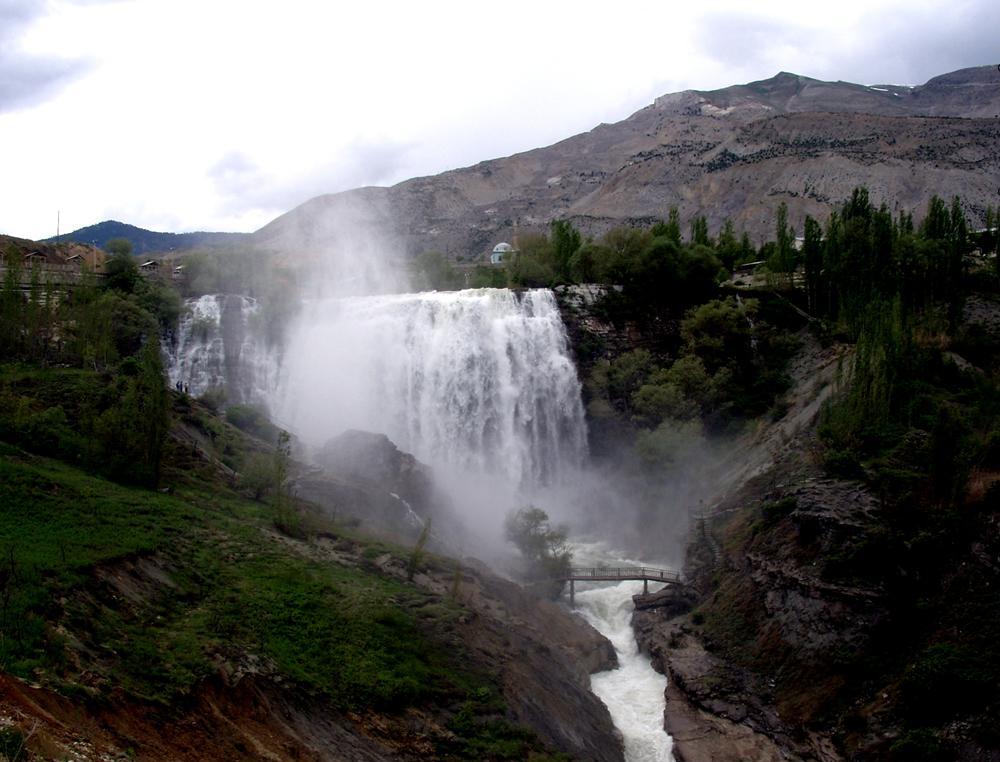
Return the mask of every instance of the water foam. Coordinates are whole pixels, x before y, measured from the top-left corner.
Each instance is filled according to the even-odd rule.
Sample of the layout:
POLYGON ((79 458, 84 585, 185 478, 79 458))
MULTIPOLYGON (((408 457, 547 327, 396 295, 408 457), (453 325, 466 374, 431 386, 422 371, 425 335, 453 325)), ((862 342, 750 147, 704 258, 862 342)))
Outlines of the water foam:
POLYGON ((385 433, 396 445, 437 469, 492 475, 516 485, 548 484, 582 464, 586 455, 586 430, 577 377, 561 316, 551 291, 535 290, 517 293, 503 288, 325 299, 308 304, 290 334, 275 410, 306 441, 317 445, 346 429, 357 428, 385 433))
POLYGON ((273 394, 278 379, 278 364, 277 351, 266 343, 256 322, 259 318, 259 308, 255 299, 239 295, 212 294, 186 300, 184 313, 179 323, 175 341, 163 345, 171 388, 181 382, 193 396, 199 396, 211 390, 224 389, 229 403, 262 402, 273 394))

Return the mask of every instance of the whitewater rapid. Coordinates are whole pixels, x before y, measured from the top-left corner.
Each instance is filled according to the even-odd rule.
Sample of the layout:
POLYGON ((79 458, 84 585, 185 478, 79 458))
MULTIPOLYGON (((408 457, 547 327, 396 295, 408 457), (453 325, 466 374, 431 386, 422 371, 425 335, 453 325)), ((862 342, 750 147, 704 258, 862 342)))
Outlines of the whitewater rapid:
MULTIPOLYGON (((614 723, 623 736, 626 762, 673 762, 671 737, 663 730, 666 677, 655 671, 646 656, 640 653, 631 623, 633 607, 632 596, 643 591, 643 582, 627 581, 616 584, 600 583, 576 583, 576 610, 596 629, 612 642, 619 661, 619 668, 591 675, 591 689, 606 705, 614 723)), ((642 563, 602 554, 595 558, 592 546, 582 554, 578 545, 576 552, 584 565, 601 564, 616 566, 642 566, 642 563)))

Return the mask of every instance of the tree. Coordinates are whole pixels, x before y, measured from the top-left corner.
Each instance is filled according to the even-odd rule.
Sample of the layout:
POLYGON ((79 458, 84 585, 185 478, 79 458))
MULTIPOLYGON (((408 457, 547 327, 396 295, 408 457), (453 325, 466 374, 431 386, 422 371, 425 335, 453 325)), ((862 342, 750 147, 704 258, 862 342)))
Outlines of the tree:
POLYGON ((23 343, 25 302, 20 289, 21 267, 21 258, 14 246, 8 246, 5 256, 6 268, 2 289, 0 293, 0 358, 12 359, 19 355, 23 343))
POLYGON ((592 283, 598 281, 602 266, 608 261, 610 253, 607 247, 588 241, 579 247, 570 260, 570 274, 573 280, 578 283, 592 283))
POLYGON ((705 442, 702 424, 697 420, 680 421, 667 418, 654 430, 640 432, 635 443, 635 451, 646 464, 662 469, 668 468, 676 464, 705 442))
POLYGON ((726 219, 719 233, 718 240, 716 246, 716 253, 722 264, 726 269, 731 271, 734 267, 736 262, 740 256, 740 243, 736 236, 733 224, 729 219, 726 219))
POLYGON ((948 257, 947 272, 948 292, 948 318, 950 330, 954 331, 960 323, 965 300, 962 282, 965 272, 964 262, 968 247, 968 227, 959 197, 955 196, 952 202, 949 218, 948 243, 947 249, 948 257))
POLYGON ((274 510, 274 525, 281 531, 292 536, 298 536, 300 528, 297 515, 295 511, 294 502, 287 485, 291 461, 291 436, 287 431, 281 430, 278 434, 277 442, 273 454, 272 466, 273 470, 273 493, 272 502, 274 510))
POLYGON ((548 237, 539 233, 524 233, 519 236, 519 250, 508 264, 508 272, 512 285, 531 287, 551 287, 557 283, 559 276, 554 265, 553 249, 548 237))
POLYGON ((418 289, 425 290, 453 290, 459 288, 462 284, 462 276, 452 265, 442 253, 434 251, 427 251, 417 256, 413 261, 411 267, 415 282, 414 286, 418 289))
POLYGON ((581 235, 567 220, 554 220, 551 224, 551 243, 555 269, 560 279, 566 281, 571 279, 570 264, 573 256, 581 246, 581 235))
POLYGON ((681 243, 681 231, 679 213, 677 207, 670 207, 668 214, 668 220, 665 227, 664 235, 678 245, 681 243))
POLYGON ((105 245, 105 249, 107 253, 113 256, 131 256, 133 252, 133 247, 131 243, 128 239, 122 237, 118 237, 109 240, 105 245))
POLYGON ((155 317, 159 325, 161 332, 168 335, 175 331, 181 314, 184 308, 183 302, 177 292, 171 287, 160 282, 156 279, 141 279, 135 286, 135 297, 138 305, 155 317))
POLYGON ((819 223, 811 217, 807 215, 805 219, 804 230, 803 254, 808 308, 811 313, 817 314, 820 308, 820 296, 823 290, 822 277, 822 233, 819 223))
POLYGON ((748 233, 744 231, 740 240, 739 253, 735 264, 741 264, 754 261, 756 256, 756 252, 748 233))
POLYGON ((423 562, 425 554, 425 547, 431 536, 431 531, 432 521, 430 517, 424 523, 418 538, 412 550, 408 561, 407 570, 407 580, 412 582, 417 570, 423 562))
POLYGON ((697 216, 691 222, 691 229, 690 242, 694 244, 710 247, 712 243, 709 237, 707 221, 704 216, 697 216))
MULTIPOLYGON (((505 524, 506 538, 517 547, 526 564, 525 575, 529 580, 536 581, 556 580, 568 576, 572 561, 572 552, 567 545, 567 533, 565 527, 553 527, 546 512, 540 508, 530 505, 508 515, 505 524)), ((550 587, 550 592, 555 598, 561 590, 562 582, 550 587)))
POLYGON ((788 281, 789 287, 792 283, 791 276, 797 265, 797 259, 794 244, 795 232, 789 226, 787 220, 787 206, 783 201, 777 209, 776 222, 776 236, 774 252, 768 259, 768 266, 771 271, 789 274, 788 281))
POLYGON ((105 263, 105 272, 104 287, 109 290, 113 290, 128 294, 132 294, 140 280, 139 270, 130 252, 119 250, 112 254, 105 263))
POLYGON ((110 475, 117 480, 155 487, 158 481, 163 444, 169 427, 169 395, 166 386, 158 341, 147 340, 135 358, 129 358, 121 364, 115 404, 100 415, 95 424, 95 429, 103 454, 105 465, 110 475))
POLYGON ((273 486, 273 459, 264 453, 254 452, 247 456, 239 473, 238 481, 240 488, 249 493, 254 500, 260 501, 273 486))
POLYGON ((754 299, 747 299, 739 302, 732 297, 711 301, 691 309, 681 323, 681 334, 685 342, 685 352, 699 357, 709 372, 714 373, 722 368, 731 368, 738 380, 745 380, 752 375, 755 356, 754 347, 755 338, 754 321, 760 303, 754 299))

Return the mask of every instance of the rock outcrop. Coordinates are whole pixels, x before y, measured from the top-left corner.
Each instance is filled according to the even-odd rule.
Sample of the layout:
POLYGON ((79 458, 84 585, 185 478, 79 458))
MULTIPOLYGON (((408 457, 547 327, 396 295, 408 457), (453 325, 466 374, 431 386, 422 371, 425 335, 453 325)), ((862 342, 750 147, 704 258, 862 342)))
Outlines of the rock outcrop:
POLYGON ((426 521, 434 522, 433 546, 440 550, 446 550, 461 537, 464 530, 459 519, 450 508, 448 498, 435 487, 432 469, 408 453, 402 452, 383 434, 354 430, 349 430, 328 441, 314 457, 320 469, 308 470, 294 480, 295 493, 338 516, 373 531, 396 538, 411 540, 419 535, 426 521))

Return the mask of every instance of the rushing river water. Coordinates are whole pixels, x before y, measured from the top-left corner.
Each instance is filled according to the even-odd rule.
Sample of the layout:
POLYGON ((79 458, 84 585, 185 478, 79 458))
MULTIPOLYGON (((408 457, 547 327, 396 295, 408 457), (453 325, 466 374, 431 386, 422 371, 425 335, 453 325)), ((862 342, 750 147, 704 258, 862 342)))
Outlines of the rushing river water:
MULTIPOLYGON (((576 608, 591 625, 611 641, 615 648, 620 665, 618 669, 595 674, 591 678, 591 689, 607 706, 615 725, 623 735, 626 762, 673 762, 671 737, 663 730, 666 677, 656 672, 645 655, 640 653, 631 624, 633 607, 632 596, 643 591, 642 582, 627 581, 616 584, 604 583, 576 583, 576 608)), ((610 557, 605 553, 595 558, 594 549, 578 546, 576 554, 581 563, 588 565, 592 563, 614 565, 643 566, 639 562, 610 557)))

